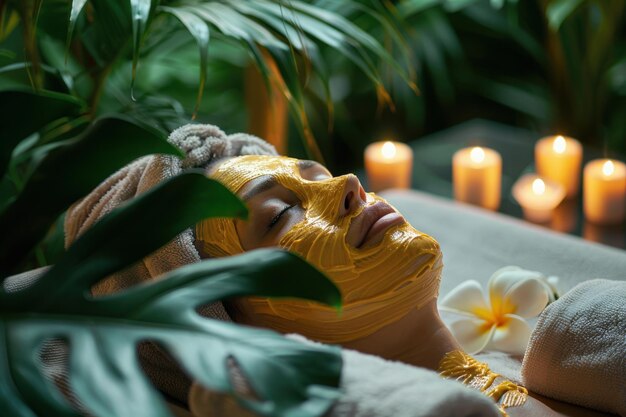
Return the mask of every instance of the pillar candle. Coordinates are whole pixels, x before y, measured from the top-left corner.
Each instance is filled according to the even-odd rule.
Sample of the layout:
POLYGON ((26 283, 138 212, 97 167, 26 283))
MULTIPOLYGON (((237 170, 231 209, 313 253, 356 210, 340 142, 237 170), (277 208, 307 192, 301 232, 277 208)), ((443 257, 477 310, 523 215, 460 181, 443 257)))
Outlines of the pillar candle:
POLYGON ((454 196, 456 200, 480 206, 492 210, 497 210, 500 204, 501 188, 501 175, 502 163, 500 154, 494 150, 488 148, 474 147, 472 148, 465 148, 456 152, 453 157, 453 178, 454 196))
POLYGON ((408 145, 398 142, 384 141, 386 142, 376 142, 367 146, 364 157, 369 189, 375 192, 390 188, 410 188, 412 171, 413 157, 412 149, 408 145))
POLYGON ((544 178, 560 183, 565 189, 567 198, 575 197, 578 193, 580 184, 580 173, 582 157, 582 147, 579 141, 572 138, 560 136, 549 136, 541 139, 536 143, 535 150, 535 161, 538 175, 544 178))
POLYGON ((549 221, 553 218, 554 210, 565 197, 565 190, 563 186, 558 183, 538 176, 534 174, 526 174, 517 181, 513 187, 512 192, 514 197, 522 207, 525 218, 531 221, 541 223, 549 221))
POLYGON ((624 218, 626 194, 626 165, 619 161, 607 159, 598 159, 589 162, 585 167, 584 171, 583 190, 583 206, 586 220, 598 224, 616 224, 622 222, 624 218))

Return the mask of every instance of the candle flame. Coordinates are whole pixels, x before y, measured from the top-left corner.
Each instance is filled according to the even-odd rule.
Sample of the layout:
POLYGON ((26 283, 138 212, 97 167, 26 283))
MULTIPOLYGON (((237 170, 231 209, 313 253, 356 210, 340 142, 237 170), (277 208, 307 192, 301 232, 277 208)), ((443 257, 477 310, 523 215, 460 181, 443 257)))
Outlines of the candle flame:
POLYGON ((603 164, 602 171, 605 176, 610 176, 614 173, 615 169, 614 163, 610 160, 608 160, 603 164))
POLYGON ((484 161, 485 157, 485 153, 483 149, 479 147, 473 147, 470 153, 470 156, 471 160, 475 163, 481 163, 484 161))
POLYGON ((566 146, 566 142, 564 138, 565 137, 558 135, 555 139, 553 143, 553 150, 557 153, 561 154, 565 152, 566 146))
POLYGON ((396 151, 396 146, 390 141, 386 141, 383 145, 381 151, 383 157, 387 159, 391 159, 395 157, 397 150, 396 151))
POLYGON ((532 183, 532 190, 534 194, 539 195, 543 195, 545 192, 545 184, 543 180, 539 178, 536 178, 532 183))

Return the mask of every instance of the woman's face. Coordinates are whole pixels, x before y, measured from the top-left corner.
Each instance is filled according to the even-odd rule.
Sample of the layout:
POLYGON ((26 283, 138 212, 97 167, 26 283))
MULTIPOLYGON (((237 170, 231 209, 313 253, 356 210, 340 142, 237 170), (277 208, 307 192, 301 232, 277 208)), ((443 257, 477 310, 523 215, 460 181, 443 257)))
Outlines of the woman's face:
POLYGON ((197 234, 206 255, 211 256, 231 255, 261 247, 278 246, 299 254, 329 276, 342 291, 343 309, 340 319, 332 309, 305 302, 259 299, 251 299, 255 316, 266 316, 269 327, 284 331, 297 331, 315 339, 332 342, 350 340, 372 332, 436 297, 441 265, 439 246, 435 240, 411 227, 399 213, 383 199, 373 194, 366 194, 355 175, 334 177, 319 163, 275 156, 244 156, 225 160, 208 173, 238 195, 249 207, 249 220, 209 219, 198 225, 197 234))
MULTIPOLYGON (((287 232, 307 217, 307 211, 319 211, 320 206, 312 207, 312 200, 306 206, 296 192, 286 187, 269 174, 252 179, 242 187, 238 194, 248 206, 250 215, 247 221, 237 220, 235 224, 240 243, 244 251, 262 247, 280 246, 280 242, 287 232)), ((374 208, 363 211, 367 204, 376 200, 366 193, 355 175, 348 175, 341 179, 341 187, 318 187, 325 195, 316 196, 321 200, 330 200, 335 205, 330 211, 336 213, 335 219, 339 221, 358 212, 361 213, 351 221, 346 232, 346 243, 353 248, 373 246, 380 242, 389 228, 405 222, 404 218, 385 202, 381 201, 374 208), (342 193, 338 198, 333 194, 338 192, 342 193)), ((298 170, 293 173, 301 177, 303 186, 312 186, 316 183, 328 185, 334 177, 325 167, 314 161, 302 160, 295 163, 298 170)))

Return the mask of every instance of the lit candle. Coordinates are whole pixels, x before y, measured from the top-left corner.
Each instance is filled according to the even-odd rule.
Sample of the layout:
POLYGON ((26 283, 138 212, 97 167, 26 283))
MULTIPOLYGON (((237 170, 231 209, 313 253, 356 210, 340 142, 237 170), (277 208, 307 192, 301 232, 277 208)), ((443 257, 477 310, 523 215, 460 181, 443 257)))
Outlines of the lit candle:
POLYGON ((412 149, 408 145, 398 142, 385 141, 372 143, 365 150, 365 164, 368 180, 369 189, 375 192, 390 188, 410 188, 412 171, 413 157, 412 149))
POLYGON ((552 218, 554 210, 565 197, 565 190, 563 186, 558 183, 538 176, 534 174, 527 174, 523 176, 514 184, 512 192, 515 199, 522 207, 525 218, 531 221, 539 223, 547 222, 552 218))
POLYGON ((579 141, 572 138, 560 136, 548 136, 538 141, 535 147, 535 161, 538 174, 542 177, 560 183, 565 189, 567 198, 571 198, 578 195, 580 180, 580 170, 582 158, 582 147, 579 141))
POLYGON ((583 190, 583 206, 586 219, 593 223, 602 224, 616 224, 622 222, 624 218, 626 193, 626 165, 620 161, 605 159, 598 159, 589 162, 585 167, 584 171, 583 190))
POLYGON ((474 147, 472 148, 465 148, 456 152, 453 157, 453 179, 454 195, 456 200, 480 206, 492 210, 497 210, 500 204, 501 188, 501 171, 502 163, 500 154, 494 150, 488 148, 474 147))

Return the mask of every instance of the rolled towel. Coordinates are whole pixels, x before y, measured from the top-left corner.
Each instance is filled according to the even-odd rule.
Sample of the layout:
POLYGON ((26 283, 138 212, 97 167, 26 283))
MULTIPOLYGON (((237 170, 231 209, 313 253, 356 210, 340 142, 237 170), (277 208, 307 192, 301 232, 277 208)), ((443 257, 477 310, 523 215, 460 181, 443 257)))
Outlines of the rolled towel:
POLYGON ((626 281, 590 280, 578 285, 543 311, 531 336, 523 362, 521 372, 524 384, 530 390, 552 398, 616 414, 626 417, 626 281))
MULTIPOLYGON (((432 417, 498 417, 500 413, 492 401, 479 392, 468 388, 459 382, 444 379, 433 371, 416 367, 347 349, 342 350, 343 365, 340 385, 343 395, 324 417, 432 417)), ((255 415, 241 407, 229 397, 217 394, 204 388, 196 382, 191 389, 189 399, 190 409, 195 417, 216 417, 226 415, 230 417, 251 417, 255 415)), ((289 335, 288 337, 306 343, 314 343, 298 335, 289 335)))

